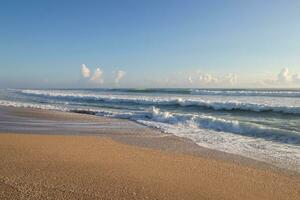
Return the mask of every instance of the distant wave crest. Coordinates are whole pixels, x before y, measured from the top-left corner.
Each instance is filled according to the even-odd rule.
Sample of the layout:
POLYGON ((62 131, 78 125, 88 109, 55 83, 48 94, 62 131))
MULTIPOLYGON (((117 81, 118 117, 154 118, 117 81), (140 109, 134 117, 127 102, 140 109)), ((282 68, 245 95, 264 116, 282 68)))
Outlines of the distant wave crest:
POLYGON ((152 94, 150 93, 157 94, 174 94, 183 95, 206 96, 254 96, 277 97, 300 97, 300 89, 198 89, 176 88, 130 88, 128 89, 86 89, 86 91, 95 92, 121 93, 125 93, 148 94, 152 94))
POLYGON ((198 95, 213 95, 232 96, 261 96, 280 97, 300 97, 300 91, 298 90, 212 90, 196 89, 192 89, 191 92, 191 94, 198 95))
POLYGON ((215 110, 238 111, 265 112, 274 112, 290 114, 300 114, 300 107, 294 106, 280 106, 263 104, 253 103, 247 103, 235 101, 212 101, 197 99, 197 100, 177 98, 170 98, 138 97, 134 97, 118 95, 99 95, 95 94, 67 92, 57 91, 35 90, 22 90, 21 92, 25 94, 41 96, 45 96, 55 98, 65 98, 75 100, 79 100, 84 101, 84 100, 100 102, 99 101, 110 103, 127 103, 132 104, 151 105, 155 106, 162 105, 176 106, 187 107, 199 107, 211 109, 215 110))

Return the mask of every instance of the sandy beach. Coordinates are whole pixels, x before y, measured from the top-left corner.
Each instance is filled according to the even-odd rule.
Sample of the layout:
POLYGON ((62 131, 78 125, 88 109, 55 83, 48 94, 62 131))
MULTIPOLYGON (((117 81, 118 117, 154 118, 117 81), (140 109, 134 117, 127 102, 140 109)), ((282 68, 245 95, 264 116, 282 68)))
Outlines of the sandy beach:
POLYGON ((160 0, 64 1, 43 0, 39 1, 1 1, 0 8, 0 200, 219 200, 300 200, 300 1, 258 1, 160 0))
POLYGON ((81 114, 20 108, 0 107, 0 199, 189 199, 300 199, 300 179, 297 173, 278 170, 266 165, 248 159, 209 150, 202 148, 187 140, 159 133, 155 130, 148 128, 130 121, 99 117, 81 114))

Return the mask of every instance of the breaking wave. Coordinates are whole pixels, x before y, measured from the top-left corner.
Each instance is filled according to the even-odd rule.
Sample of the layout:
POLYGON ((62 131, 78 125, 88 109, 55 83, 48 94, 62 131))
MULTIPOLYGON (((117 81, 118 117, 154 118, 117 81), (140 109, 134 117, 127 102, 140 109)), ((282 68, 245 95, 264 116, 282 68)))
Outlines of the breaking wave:
POLYGON ((153 106, 152 109, 148 111, 132 112, 116 112, 104 110, 95 110, 91 109, 87 110, 70 110, 73 112, 92 114, 109 117, 128 119, 148 125, 148 122, 154 122, 154 125, 161 124, 176 126, 184 126, 192 128, 205 129, 212 130, 220 132, 225 132, 232 133, 245 136, 257 138, 262 138, 266 140, 274 141, 282 143, 293 144, 300 145, 300 136, 297 132, 293 131, 284 130, 276 128, 272 128, 247 122, 240 122, 237 120, 227 120, 208 115, 185 114, 179 113, 164 112, 159 109, 153 106))
POLYGON ((21 92, 25 94, 40 96, 44 96, 54 98, 58 98, 62 99, 71 100, 89 101, 89 103, 92 101, 98 102, 117 103, 139 104, 142 105, 151 105, 155 106, 164 105, 170 106, 191 107, 198 107, 216 110, 235 111, 240 111, 263 112, 273 112, 289 114, 300 114, 300 107, 296 106, 283 106, 263 104, 253 103, 248 103, 236 101, 212 101, 199 99, 195 100, 191 99, 175 98, 170 98, 148 97, 136 97, 117 95, 103 95, 83 93, 79 93, 56 91, 32 90, 22 90, 21 92))

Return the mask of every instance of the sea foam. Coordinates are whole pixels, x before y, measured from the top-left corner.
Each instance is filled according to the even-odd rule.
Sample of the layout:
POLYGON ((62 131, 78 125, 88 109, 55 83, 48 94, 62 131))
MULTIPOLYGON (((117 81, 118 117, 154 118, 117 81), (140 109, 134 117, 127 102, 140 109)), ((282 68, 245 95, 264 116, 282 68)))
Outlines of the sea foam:
POLYGON ((134 96, 114 95, 106 95, 92 94, 56 91, 32 90, 22 90, 21 92, 25 94, 35 95, 40 96, 46 96, 54 98, 80 100, 99 101, 111 103, 127 103, 145 105, 151 105, 155 106, 162 105, 176 106, 187 107, 199 107, 211 109, 215 110, 236 111, 266 112, 274 112, 290 114, 300 114, 300 106, 290 106, 274 105, 270 105, 262 103, 256 103, 233 101, 212 101, 201 99, 194 100, 196 99, 170 98, 152 97, 142 96, 138 97, 134 96))

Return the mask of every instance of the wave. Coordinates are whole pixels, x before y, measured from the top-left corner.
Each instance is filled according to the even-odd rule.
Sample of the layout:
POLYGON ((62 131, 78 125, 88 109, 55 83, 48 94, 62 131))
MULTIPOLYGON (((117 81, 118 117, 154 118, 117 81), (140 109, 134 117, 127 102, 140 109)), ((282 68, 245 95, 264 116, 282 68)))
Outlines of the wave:
POLYGON ((235 120, 227 120, 220 118, 208 115, 183 114, 179 113, 164 112, 159 109, 153 106, 152 109, 147 111, 133 112, 116 112, 104 110, 96 110, 91 109, 85 110, 81 109, 71 110, 72 112, 76 112, 96 115, 116 118, 129 119, 146 125, 153 124, 155 128, 159 128, 162 129, 160 125, 165 126, 172 125, 177 127, 182 126, 189 127, 195 129, 206 129, 215 131, 220 132, 225 132, 232 133, 245 136, 257 138, 261 138, 267 140, 283 143, 300 145, 300 135, 297 131, 292 131, 284 130, 276 128, 272 128, 247 122, 242 122, 235 120))
POLYGON ((279 97, 300 97, 300 90, 214 90, 196 89, 192 89, 191 92, 191 94, 198 95, 212 95, 231 96, 260 96, 279 97))
POLYGON ((101 102, 112 103, 125 103, 132 104, 149 105, 158 106, 165 105, 169 106, 192 107, 198 107, 211 109, 215 110, 236 111, 266 112, 272 112, 290 114, 300 114, 300 107, 296 106, 281 106, 264 104, 252 103, 247 103, 235 101, 212 101, 197 99, 197 100, 178 98, 171 98, 149 97, 134 97, 118 95, 105 95, 82 93, 67 92, 57 91, 33 90, 22 90, 21 92, 25 94, 41 96, 56 98, 61 98, 69 100, 74 100, 78 99, 84 101, 95 101, 95 103, 101 102))
POLYGON ((150 110, 143 111, 127 112, 126 111, 120 112, 122 111, 117 112, 104 110, 92 109, 72 109, 65 107, 46 104, 40 104, 12 101, 0 100, 0 106, 6 106, 19 107, 34 108, 50 110, 56 110, 65 111, 110 117, 128 119, 145 124, 145 125, 150 124, 144 122, 151 122, 162 123, 165 125, 183 125, 188 127, 206 129, 217 131, 226 132, 247 136, 259 138, 263 138, 269 140, 285 143, 294 144, 300 144, 300 135, 298 132, 279 129, 275 128, 271 128, 255 124, 244 122, 240 122, 236 120, 226 120, 224 119, 202 114, 200 115, 192 114, 188 114, 165 112, 153 106, 150 110))
MULTIPOLYGON (((85 91, 94 92, 123 93, 127 93, 150 94, 170 94, 187 95, 220 96, 254 96, 277 97, 300 97, 300 89, 200 89, 178 88, 129 88, 115 89, 104 88, 100 89, 84 89, 85 91)), ((75 89, 62 89, 59 91, 71 91, 75 89)))
MULTIPOLYGON (((100 89, 100 92, 101 91, 114 92, 131 93, 158 93, 175 94, 191 94, 191 89, 181 88, 128 88, 126 89, 100 89)), ((96 89, 96 91, 99 90, 99 89, 96 89)))
POLYGON ((0 104, 1 106, 16 107, 30 108, 34 108, 48 110, 69 111, 68 110, 68 109, 64 107, 60 106, 53 105, 47 104, 28 103, 24 102, 14 101, 0 100, 0 104))

